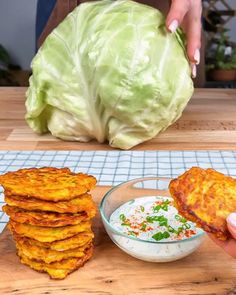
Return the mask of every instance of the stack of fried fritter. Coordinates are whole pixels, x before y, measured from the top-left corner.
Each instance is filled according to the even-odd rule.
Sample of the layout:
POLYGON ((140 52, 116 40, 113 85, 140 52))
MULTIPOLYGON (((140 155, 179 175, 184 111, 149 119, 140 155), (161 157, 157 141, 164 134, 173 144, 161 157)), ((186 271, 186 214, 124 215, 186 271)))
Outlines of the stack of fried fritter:
POLYGON ((15 172, 10 172, 0 176, 0 184, 4 187, 5 200, 7 204, 3 207, 3 211, 9 215, 10 219, 8 225, 16 243, 17 253, 20 258, 21 262, 40 272, 47 272, 51 278, 58 279, 64 279, 68 274, 82 266, 92 256, 93 248, 92 241, 94 236, 91 227, 91 219, 96 215, 96 208, 89 191, 96 185, 96 179, 92 176, 87 175, 80 173, 73 173, 67 168, 60 169, 48 167, 38 168, 22 169, 15 172))

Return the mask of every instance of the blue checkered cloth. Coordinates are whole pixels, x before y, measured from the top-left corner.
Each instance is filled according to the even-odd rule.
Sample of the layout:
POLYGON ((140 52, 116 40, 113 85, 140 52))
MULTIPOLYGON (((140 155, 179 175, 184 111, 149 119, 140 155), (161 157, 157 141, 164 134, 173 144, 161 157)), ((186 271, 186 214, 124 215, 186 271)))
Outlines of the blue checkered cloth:
MULTIPOLYGON (((0 174, 10 171, 14 171, 23 168, 48 166, 57 167, 68 167, 73 171, 78 172, 78 171, 94 175, 97 179, 99 185, 116 185, 124 181, 146 176, 172 177, 176 177, 187 169, 193 166, 199 166, 203 168, 207 168, 211 167, 223 173, 236 177, 236 151, 0 151, 0 174)), ((1 210, 4 200, 2 189, 0 188, 0 233, 5 226, 8 218, 1 210)))

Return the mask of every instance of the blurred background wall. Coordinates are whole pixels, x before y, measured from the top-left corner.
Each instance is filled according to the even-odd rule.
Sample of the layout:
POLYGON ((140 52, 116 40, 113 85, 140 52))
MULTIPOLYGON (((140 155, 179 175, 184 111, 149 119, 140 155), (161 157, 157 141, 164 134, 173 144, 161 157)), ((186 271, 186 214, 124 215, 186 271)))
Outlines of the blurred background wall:
POLYGON ((18 64, 24 69, 28 69, 30 66, 30 62, 34 54, 35 48, 35 30, 36 10, 37 0, 0 0, 0 42, 8 51, 11 57, 13 62, 18 64))
MULTIPOLYGON (((23 69, 28 69, 30 66, 30 62, 34 54, 35 48, 35 26, 36 12, 37 0, 0 0, 0 42, 9 52, 14 62, 19 64, 23 69)), ((236 17, 228 23, 227 27, 230 27, 231 31, 229 33, 231 40, 236 42, 236 17)), ((231 5, 236 8, 236 0, 228 0, 227 2, 231 5)), ((167 1, 165 0, 155 0, 158 1, 167 1)))

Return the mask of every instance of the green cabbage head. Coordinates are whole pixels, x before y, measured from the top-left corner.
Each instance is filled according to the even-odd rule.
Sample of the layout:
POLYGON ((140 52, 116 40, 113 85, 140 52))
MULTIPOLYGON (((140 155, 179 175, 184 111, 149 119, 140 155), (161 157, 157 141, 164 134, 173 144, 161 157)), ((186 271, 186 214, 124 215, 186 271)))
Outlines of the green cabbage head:
POLYGON ((108 141, 111 146, 122 149, 129 149, 156 136, 179 118, 193 92, 193 85, 190 75, 190 69, 186 54, 181 31, 171 34, 166 31, 164 17, 158 10, 129 0, 103 1, 89 2, 79 5, 48 37, 32 61, 33 74, 30 79, 30 84, 27 94, 26 107, 27 111, 26 119, 30 127, 37 133, 51 132, 55 136, 64 140, 87 142, 95 138, 98 142, 108 141))

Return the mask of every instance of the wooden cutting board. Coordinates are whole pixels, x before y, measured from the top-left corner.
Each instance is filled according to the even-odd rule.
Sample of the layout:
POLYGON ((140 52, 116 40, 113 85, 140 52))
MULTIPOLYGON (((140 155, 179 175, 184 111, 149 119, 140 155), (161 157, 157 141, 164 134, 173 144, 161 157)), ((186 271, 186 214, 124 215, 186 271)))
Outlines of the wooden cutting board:
MULTIPOLYGON (((135 150, 172 150, 227 149, 236 149, 236 89, 196 89, 193 97, 190 101, 179 120, 165 131, 152 139, 133 148, 135 150)), ((92 150, 111 150, 112 148, 106 143, 100 144, 94 140, 88 143, 63 141, 54 137, 50 134, 39 135, 34 133, 29 127, 24 119, 25 113, 25 94, 26 88, 20 87, 16 88, 10 87, 2 87, 0 90, 0 150, 92 150)))
MULTIPOLYGON (((9 231, 6 229, 0 237, 0 294, 29 295, 38 295, 47 294, 54 295, 101 294, 140 294, 177 295, 226 294, 231 295, 236 294, 236 261, 227 255, 211 241, 207 238, 201 247, 195 252, 189 256, 179 261, 167 263, 149 263, 133 258, 120 250, 109 238, 105 232, 99 216, 97 216, 94 223, 94 229, 96 237, 95 242, 95 252, 93 258, 84 267, 68 276, 64 281, 50 280, 47 274, 39 273, 20 263, 18 258, 15 253, 15 247, 9 231)), ((98 205, 102 197, 109 187, 97 187, 93 192, 94 198, 98 205)))

